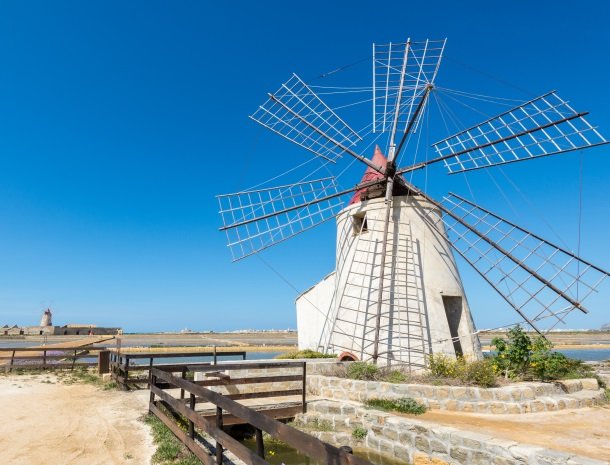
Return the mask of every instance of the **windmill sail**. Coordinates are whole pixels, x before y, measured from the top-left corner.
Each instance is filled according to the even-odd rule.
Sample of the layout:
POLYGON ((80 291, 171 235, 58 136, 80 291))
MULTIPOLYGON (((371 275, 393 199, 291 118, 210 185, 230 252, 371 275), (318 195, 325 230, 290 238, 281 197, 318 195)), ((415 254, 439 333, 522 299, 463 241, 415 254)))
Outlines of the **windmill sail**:
POLYGON ((443 55, 446 39, 441 40, 428 40, 419 42, 409 41, 403 43, 373 44, 373 132, 391 132, 396 125, 396 130, 404 132, 415 110, 424 96, 427 87, 434 82, 443 55))
POLYGON ((233 256, 233 261, 239 260, 299 234, 333 217, 343 207, 341 202, 335 195, 338 191, 335 179, 331 177, 270 188, 245 191, 217 196, 224 227, 219 229, 226 231, 228 244, 233 256))
POLYGON ((478 169, 586 148, 607 143, 598 131, 584 117, 588 113, 578 113, 553 91, 536 98, 468 129, 433 144, 438 156, 435 161, 443 161, 450 174, 478 169))
POLYGON ((570 312, 575 309, 588 312, 581 304, 610 274, 602 269, 578 257, 574 254, 451 192, 439 205, 444 212, 444 224, 454 248, 516 311, 537 330, 536 321, 551 319, 550 330, 570 312))
POLYGON ((351 188, 339 191, 335 177, 319 179, 270 188, 244 191, 231 194, 218 195, 219 211, 224 225, 219 229, 226 232, 228 245, 233 255, 234 262, 286 240, 318 225, 335 216, 344 207, 340 197, 384 182, 382 178, 361 183, 351 188))
POLYGON ((361 139, 359 135, 352 129, 307 86, 297 75, 293 74, 291 78, 281 86, 277 92, 269 95, 269 99, 252 114, 250 118, 274 132, 321 157, 333 163, 361 139))

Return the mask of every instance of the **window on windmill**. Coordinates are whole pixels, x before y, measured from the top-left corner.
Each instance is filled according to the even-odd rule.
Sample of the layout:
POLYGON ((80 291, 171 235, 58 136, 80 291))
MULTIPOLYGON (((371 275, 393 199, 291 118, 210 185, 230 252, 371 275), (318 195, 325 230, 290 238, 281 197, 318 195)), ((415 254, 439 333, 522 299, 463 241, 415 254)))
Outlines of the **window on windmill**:
POLYGON ((353 221, 353 234, 358 235, 364 233, 368 231, 368 226, 367 222, 366 213, 359 213, 352 216, 353 221))

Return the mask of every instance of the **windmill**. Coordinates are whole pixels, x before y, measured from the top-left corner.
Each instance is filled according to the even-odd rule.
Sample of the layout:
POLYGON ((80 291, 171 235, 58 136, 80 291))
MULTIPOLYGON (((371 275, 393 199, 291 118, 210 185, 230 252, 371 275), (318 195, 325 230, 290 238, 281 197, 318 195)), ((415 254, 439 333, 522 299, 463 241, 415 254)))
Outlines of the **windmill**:
POLYGON ((295 73, 250 116, 254 121, 308 151, 327 169, 345 158, 364 165, 365 173, 360 182, 350 188, 341 188, 337 176, 304 179, 276 187, 264 187, 218 196, 223 226, 235 261, 258 253, 336 217, 337 226, 336 270, 296 300, 300 347, 343 353, 354 359, 370 360, 380 364, 402 363, 415 370, 425 367, 430 353, 480 356, 480 346, 454 255, 454 251, 480 275, 532 329, 543 335, 573 311, 588 312, 582 303, 610 273, 571 252, 457 194, 450 193, 437 201, 406 178, 409 174, 442 163, 451 175, 603 145, 608 143, 584 117, 588 114, 576 111, 554 91, 516 105, 507 110, 432 144, 434 155, 401 167, 399 162, 414 134, 421 130, 445 48, 446 40, 408 41, 373 46, 372 87, 352 90, 372 92, 372 121, 365 132, 376 141, 385 137, 387 157, 377 145, 370 160, 358 147, 365 143, 361 131, 356 131, 320 97, 328 90, 307 84, 295 73))

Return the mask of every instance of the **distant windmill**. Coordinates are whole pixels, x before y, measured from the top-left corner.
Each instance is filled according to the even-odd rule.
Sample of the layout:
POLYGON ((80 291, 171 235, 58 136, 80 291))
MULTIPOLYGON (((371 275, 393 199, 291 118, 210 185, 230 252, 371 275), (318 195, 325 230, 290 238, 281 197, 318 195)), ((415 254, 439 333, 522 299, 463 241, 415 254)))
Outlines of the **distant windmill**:
POLYGON ((552 320, 545 330, 553 327, 575 309, 587 313, 581 302, 610 274, 566 250, 456 194, 450 193, 439 202, 405 179, 404 175, 442 162, 450 174, 528 160, 608 143, 599 132, 554 91, 526 102, 485 121, 433 144, 436 154, 428 160, 401 167, 396 164, 411 135, 422 125, 423 115, 433 91, 446 40, 416 42, 409 40, 401 44, 373 45, 373 119, 370 132, 387 136, 387 159, 378 147, 371 160, 355 150, 363 138, 335 113, 303 80, 293 74, 250 118, 319 157, 324 164, 334 163, 345 154, 366 165, 365 175, 356 186, 340 191, 336 177, 300 181, 277 187, 252 190, 218 196, 223 225, 235 261, 252 255, 336 217, 337 225, 336 271, 297 299, 299 345, 331 352, 345 352, 352 358, 385 364, 404 363, 415 370, 425 367, 430 353, 480 355, 479 343, 452 250, 458 252, 508 303, 522 320, 543 335, 539 321, 552 320), (340 198, 351 196, 348 206, 340 198))

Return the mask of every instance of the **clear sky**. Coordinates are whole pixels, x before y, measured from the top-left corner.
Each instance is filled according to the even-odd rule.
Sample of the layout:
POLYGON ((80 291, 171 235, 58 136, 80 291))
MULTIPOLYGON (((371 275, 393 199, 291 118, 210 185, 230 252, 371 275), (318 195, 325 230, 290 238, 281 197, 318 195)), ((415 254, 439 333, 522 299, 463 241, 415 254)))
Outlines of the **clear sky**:
MULTIPOLYGON (((306 79, 370 56, 372 42, 448 37, 446 56, 436 83, 449 88, 526 99, 556 88, 610 137, 610 27, 610 3, 603 1, 425 2, 311 1, 303 2, 159 2, 153 1, 109 2, 1 2, 0 11, 0 323, 37 324, 43 308, 52 307, 56 323, 91 323, 123 327, 128 331, 196 329, 295 328, 295 291, 306 289, 332 270, 334 263, 334 226, 330 223, 262 255, 232 265, 222 234, 214 195, 244 189, 309 158, 307 153, 265 131, 246 117, 294 71, 306 79)), ((492 174, 477 171, 467 178, 480 203, 575 250, 578 246, 579 168, 582 159, 582 255, 610 269, 608 186, 610 182, 610 148, 604 147, 512 165, 492 174), (504 175, 519 187, 510 187, 504 175)), ((471 271, 462 271, 477 326, 490 327, 514 321, 513 315, 471 271)), ((569 327, 596 327, 610 321, 607 293, 592 298, 589 316, 571 318, 569 327)), ((464 176, 448 176, 440 169, 428 172, 429 191, 438 196, 449 190, 469 196, 464 176)), ((370 86, 370 61, 349 71, 354 80, 370 86)))

